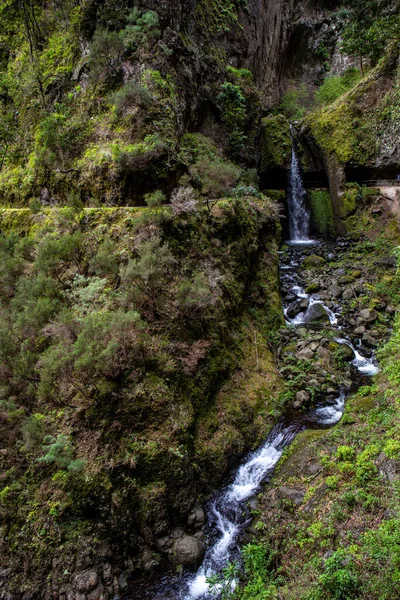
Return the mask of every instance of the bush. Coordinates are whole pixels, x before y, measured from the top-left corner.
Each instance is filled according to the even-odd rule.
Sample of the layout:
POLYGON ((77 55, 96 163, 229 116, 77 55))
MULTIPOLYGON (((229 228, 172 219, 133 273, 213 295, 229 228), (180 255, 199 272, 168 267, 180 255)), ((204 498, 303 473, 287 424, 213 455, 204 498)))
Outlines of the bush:
POLYGON ((339 600, 348 600, 355 597, 359 588, 359 581, 354 568, 353 558, 343 549, 339 549, 330 557, 325 560, 325 573, 319 577, 319 583, 325 590, 329 592, 331 598, 339 600))
POLYGON ((159 28, 159 20, 157 12, 151 11, 142 12, 136 7, 132 9, 127 18, 128 24, 121 33, 121 39, 123 44, 126 49, 135 52, 142 46, 146 44, 150 40, 158 38, 160 36, 161 32, 159 28))
POLYGON ((211 199, 215 199, 221 197, 229 191, 240 177, 240 172, 235 166, 218 159, 211 160, 205 157, 196 162, 189 170, 190 174, 201 191, 202 195, 209 197, 211 199))
POLYGON ((162 296, 165 286, 165 279, 170 268, 175 264, 175 260, 169 248, 168 244, 163 244, 161 239, 158 235, 154 235, 150 239, 140 242, 137 249, 139 257, 129 261, 128 265, 122 270, 121 275, 124 282, 133 292, 133 300, 138 302, 141 306, 149 309, 153 317, 158 316, 161 307, 163 303, 162 296))
POLYGON ((247 119, 246 104, 246 100, 240 87, 229 82, 226 82, 221 85, 222 90, 217 99, 221 106, 222 120, 227 130, 230 150, 233 156, 237 156, 243 148, 246 138, 244 132, 244 127, 247 119))
POLYGON ((96 29, 90 48, 89 58, 90 76, 95 82, 105 83, 108 78, 120 79, 121 73, 122 58, 124 47, 119 34, 105 29, 96 29))
POLYGON ((46 454, 36 460, 40 463, 52 464, 62 468, 67 468, 68 470, 75 471, 81 470, 85 464, 85 460, 74 460, 74 455, 75 451, 71 440, 66 436, 62 435, 58 435, 56 439, 52 436, 48 436, 43 440, 46 444, 44 447, 46 454))
POLYGON ((278 111, 284 114, 289 121, 294 121, 302 119, 305 113, 309 98, 309 94, 305 84, 301 84, 298 88, 293 88, 289 90, 284 94, 278 107, 278 111))
POLYGON ((350 461, 354 459, 355 457, 355 449, 351 447, 343 445, 338 447, 336 453, 336 458, 337 458, 341 461, 350 461))
POLYGON ((343 74, 339 76, 330 76, 326 78, 324 82, 315 93, 315 103, 319 106, 324 106, 332 103, 345 93, 354 87, 361 79, 361 74, 359 70, 354 68, 350 68, 343 74))
POLYGON ((115 107, 115 113, 118 119, 128 114, 131 110, 137 106, 146 110, 151 105, 153 98, 147 87, 135 82, 132 82, 122 87, 110 97, 115 107))
POLYGON ((166 197, 164 193, 160 190, 156 190, 156 191, 146 194, 145 193, 144 199, 147 205, 151 207, 158 206, 162 205, 166 201, 166 197))
POLYGON ((42 443, 45 436, 45 416, 39 413, 35 413, 37 414, 30 415, 24 422, 22 426, 22 432, 23 436, 24 444, 28 449, 32 449, 38 446, 42 443))

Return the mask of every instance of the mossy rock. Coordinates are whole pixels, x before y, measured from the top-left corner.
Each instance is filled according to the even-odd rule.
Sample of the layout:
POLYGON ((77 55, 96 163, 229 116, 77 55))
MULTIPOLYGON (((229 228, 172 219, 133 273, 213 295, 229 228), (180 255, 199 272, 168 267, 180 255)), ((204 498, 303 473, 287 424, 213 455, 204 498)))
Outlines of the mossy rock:
POLYGON ((362 273, 360 270, 355 270, 351 271, 351 276, 355 279, 357 279, 361 277, 362 273))
POLYGON ((355 282, 355 278, 349 275, 344 275, 346 276, 342 276, 339 280, 339 284, 343 285, 350 284, 355 282))
POLYGON ((320 288, 319 284, 314 282, 314 283, 309 284, 306 288, 306 290, 305 290, 307 294, 312 294, 318 292, 320 288))
POLYGON ((308 191, 312 227, 321 235, 325 237, 333 237, 335 234, 335 227, 334 216, 331 197, 328 190, 312 190, 308 191))
POLYGON ((289 168, 292 149, 292 142, 289 123, 283 115, 275 115, 262 119, 262 150, 260 170, 263 171, 273 168, 289 168))
POLYGON ((306 257, 303 262, 302 269, 307 269, 319 267, 323 266, 326 262, 324 258, 320 256, 316 255, 312 255, 307 257, 306 257))

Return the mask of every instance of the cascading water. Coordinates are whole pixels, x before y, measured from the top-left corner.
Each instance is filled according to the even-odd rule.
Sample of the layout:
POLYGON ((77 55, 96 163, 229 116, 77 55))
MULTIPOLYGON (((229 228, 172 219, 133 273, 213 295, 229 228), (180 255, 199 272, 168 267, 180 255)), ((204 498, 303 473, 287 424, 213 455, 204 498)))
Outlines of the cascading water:
MULTIPOLYGON (((308 428, 330 427, 339 422, 343 414, 345 405, 345 394, 342 388, 337 398, 328 400, 305 414, 291 415, 292 421, 288 423, 281 421, 272 430, 264 443, 256 452, 252 453, 237 471, 231 484, 215 494, 206 507, 209 536, 209 545, 202 564, 195 574, 186 573, 181 577, 167 577, 162 584, 134 598, 157 600, 209 600, 219 598, 217 585, 210 593, 209 578, 221 573, 226 566, 240 557, 239 543, 241 534, 250 521, 246 505, 249 499, 256 494, 262 483, 272 476, 275 467, 282 455, 283 451, 301 430, 308 428)), ((284 310, 287 325, 294 327, 306 325, 308 312, 315 304, 320 304, 327 315, 331 328, 339 330, 340 307, 334 304, 334 311, 327 307, 317 294, 307 294, 302 286, 300 265, 306 251, 300 244, 319 244, 308 239, 309 218, 305 202, 297 156, 293 148, 293 161, 291 175, 291 198, 290 203, 291 233, 294 242, 299 244, 300 248, 292 247, 290 263, 281 267, 281 280, 295 298, 305 301, 307 308, 293 319, 287 317, 288 305, 284 310)), ((349 339, 343 337, 336 339, 338 343, 348 345, 354 353, 353 365, 362 376, 373 376, 378 370, 372 359, 364 358, 354 347, 349 339)), ((237 584, 233 580, 232 589, 237 584)))
POLYGON ((306 195, 301 174, 300 163, 296 150, 295 140, 292 135, 292 156, 291 167, 289 175, 287 202, 288 202, 289 221, 290 241, 293 243, 310 243, 309 235, 310 223, 310 216, 306 202, 306 195))

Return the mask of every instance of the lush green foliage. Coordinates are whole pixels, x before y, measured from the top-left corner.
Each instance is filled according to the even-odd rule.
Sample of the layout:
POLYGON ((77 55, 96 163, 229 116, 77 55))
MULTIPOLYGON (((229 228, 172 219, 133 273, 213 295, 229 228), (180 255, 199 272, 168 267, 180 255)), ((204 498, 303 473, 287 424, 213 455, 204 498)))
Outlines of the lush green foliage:
POLYGON ((320 107, 331 103, 335 101, 347 91, 356 85, 360 79, 361 75, 357 69, 348 69, 345 73, 339 76, 330 76, 326 77, 323 84, 317 90, 315 94, 315 101, 320 107))
POLYGON ((229 82, 226 82, 221 85, 222 90, 217 99, 221 107, 222 119, 228 133, 230 151, 233 156, 239 155, 244 146, 245 139, 244 128, 247 119, 246 108, 246 100, 239 85, 235 85, 229 82))
POLYGON ((400 19, 399 6, 397 0, 348 0, 343 3, 346 9, 341 13, 345 20, 345 27, 342 36, 342 51, 350 55, 355 55, 361 58, 366 57, 376 60, 382 56, 385 49, 392 41, 400 39, 400 19))
MULTIPOLYGON (((149 511, 159 511, 160 502, 174 514, 192 507, 201 473, 203 489, 210 489, 210 476, 219 478, 226 467, 221 457, 229 436, 207 444, 207 457, 202 452, 202 436, 212 436, 215 431, 212 419, 193 436, 197 422, 214 411, 215 394, 235 367, 241 351, 241 326, 250 309, 260 267, 255 267, 265 255, 258 238, 270 223, 271 247, 275 245, 273 225, 277 213, 270 201, 253 189, 255 197, 236 195, 212 208, 196 201, 192 210, 175 211, 175 206, 138 209, 84 209, 76 196, 70 196, 70 206, 60 209, 2 212, 0 307, 0 435, 8 449, 0 494, 0 516, 7 543, 7 561, 29 556, 28 585, 37 578, 41 585, 48 567, 41 554, 51 555, 62 534, 64 548, 82 547, 83 530, 90 540, 123 537, 125 548, 131 548, 132 531, 145 530, 149 511), (120 522, 130 515, 125 535, 120 529, 120 522), (200 466, 197 471, 187 466, 194 461, 200 466), (33 534, 46 527, 46 537, 33 534), (226 322, 236 323, 232 334, 226 322), (110 533, 104 534, 105 522, 110 533)), ((227 410, 220 424, 232 437, 254 443, 254 429, 239 430, 237 414, 249 410, 249 403, 227 410)), ((203 153, 208 141, 189 138, 185 151, 193 153, 192 165, 196 165, 196 152, 203 153)), ((269 313, 270 297, 266 295, 259 326, 273 327, 269 313)), ((277 284, 276 270, 266 267, 263 273, 277 284)), ((255 417, 262 407, 256 403, 252 409, 255 417)), ((211 160, 219 160, 211 145, 211 160)), ((227 461, 233 450, 228 447, 227 461)))

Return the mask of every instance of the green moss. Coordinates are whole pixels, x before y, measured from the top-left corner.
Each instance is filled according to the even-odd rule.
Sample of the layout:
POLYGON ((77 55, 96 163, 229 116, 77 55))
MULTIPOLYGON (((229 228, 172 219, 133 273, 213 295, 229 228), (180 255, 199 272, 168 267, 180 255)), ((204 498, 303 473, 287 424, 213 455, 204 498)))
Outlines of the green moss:
POLYGON ((278 167, 286 168, 290 160, 292 145, 289 123, 283 115, 265 117, 262 121, 262 152, 260 170, 265 171, 266 169, 278 167))
POLYGON ((363 198, 362 190, 360 186, 356 183, 348 183, 345 187, 342 198, 341 209, 341 218, 347 218, 354 214, 359 206, 363 198))
POLYGON ((309 196, 311 217, 312 226, 317 232, 325 237, 330 237, 334 236, 335 232, 334 216, 331 198, 328 190, 311 190, 308 192, 309 196))
POLYGON ((263 190, 263 194, 276 202, 280 202, 281 203, 285 200, 286 196, 286 191, 284 190, 263 190))

